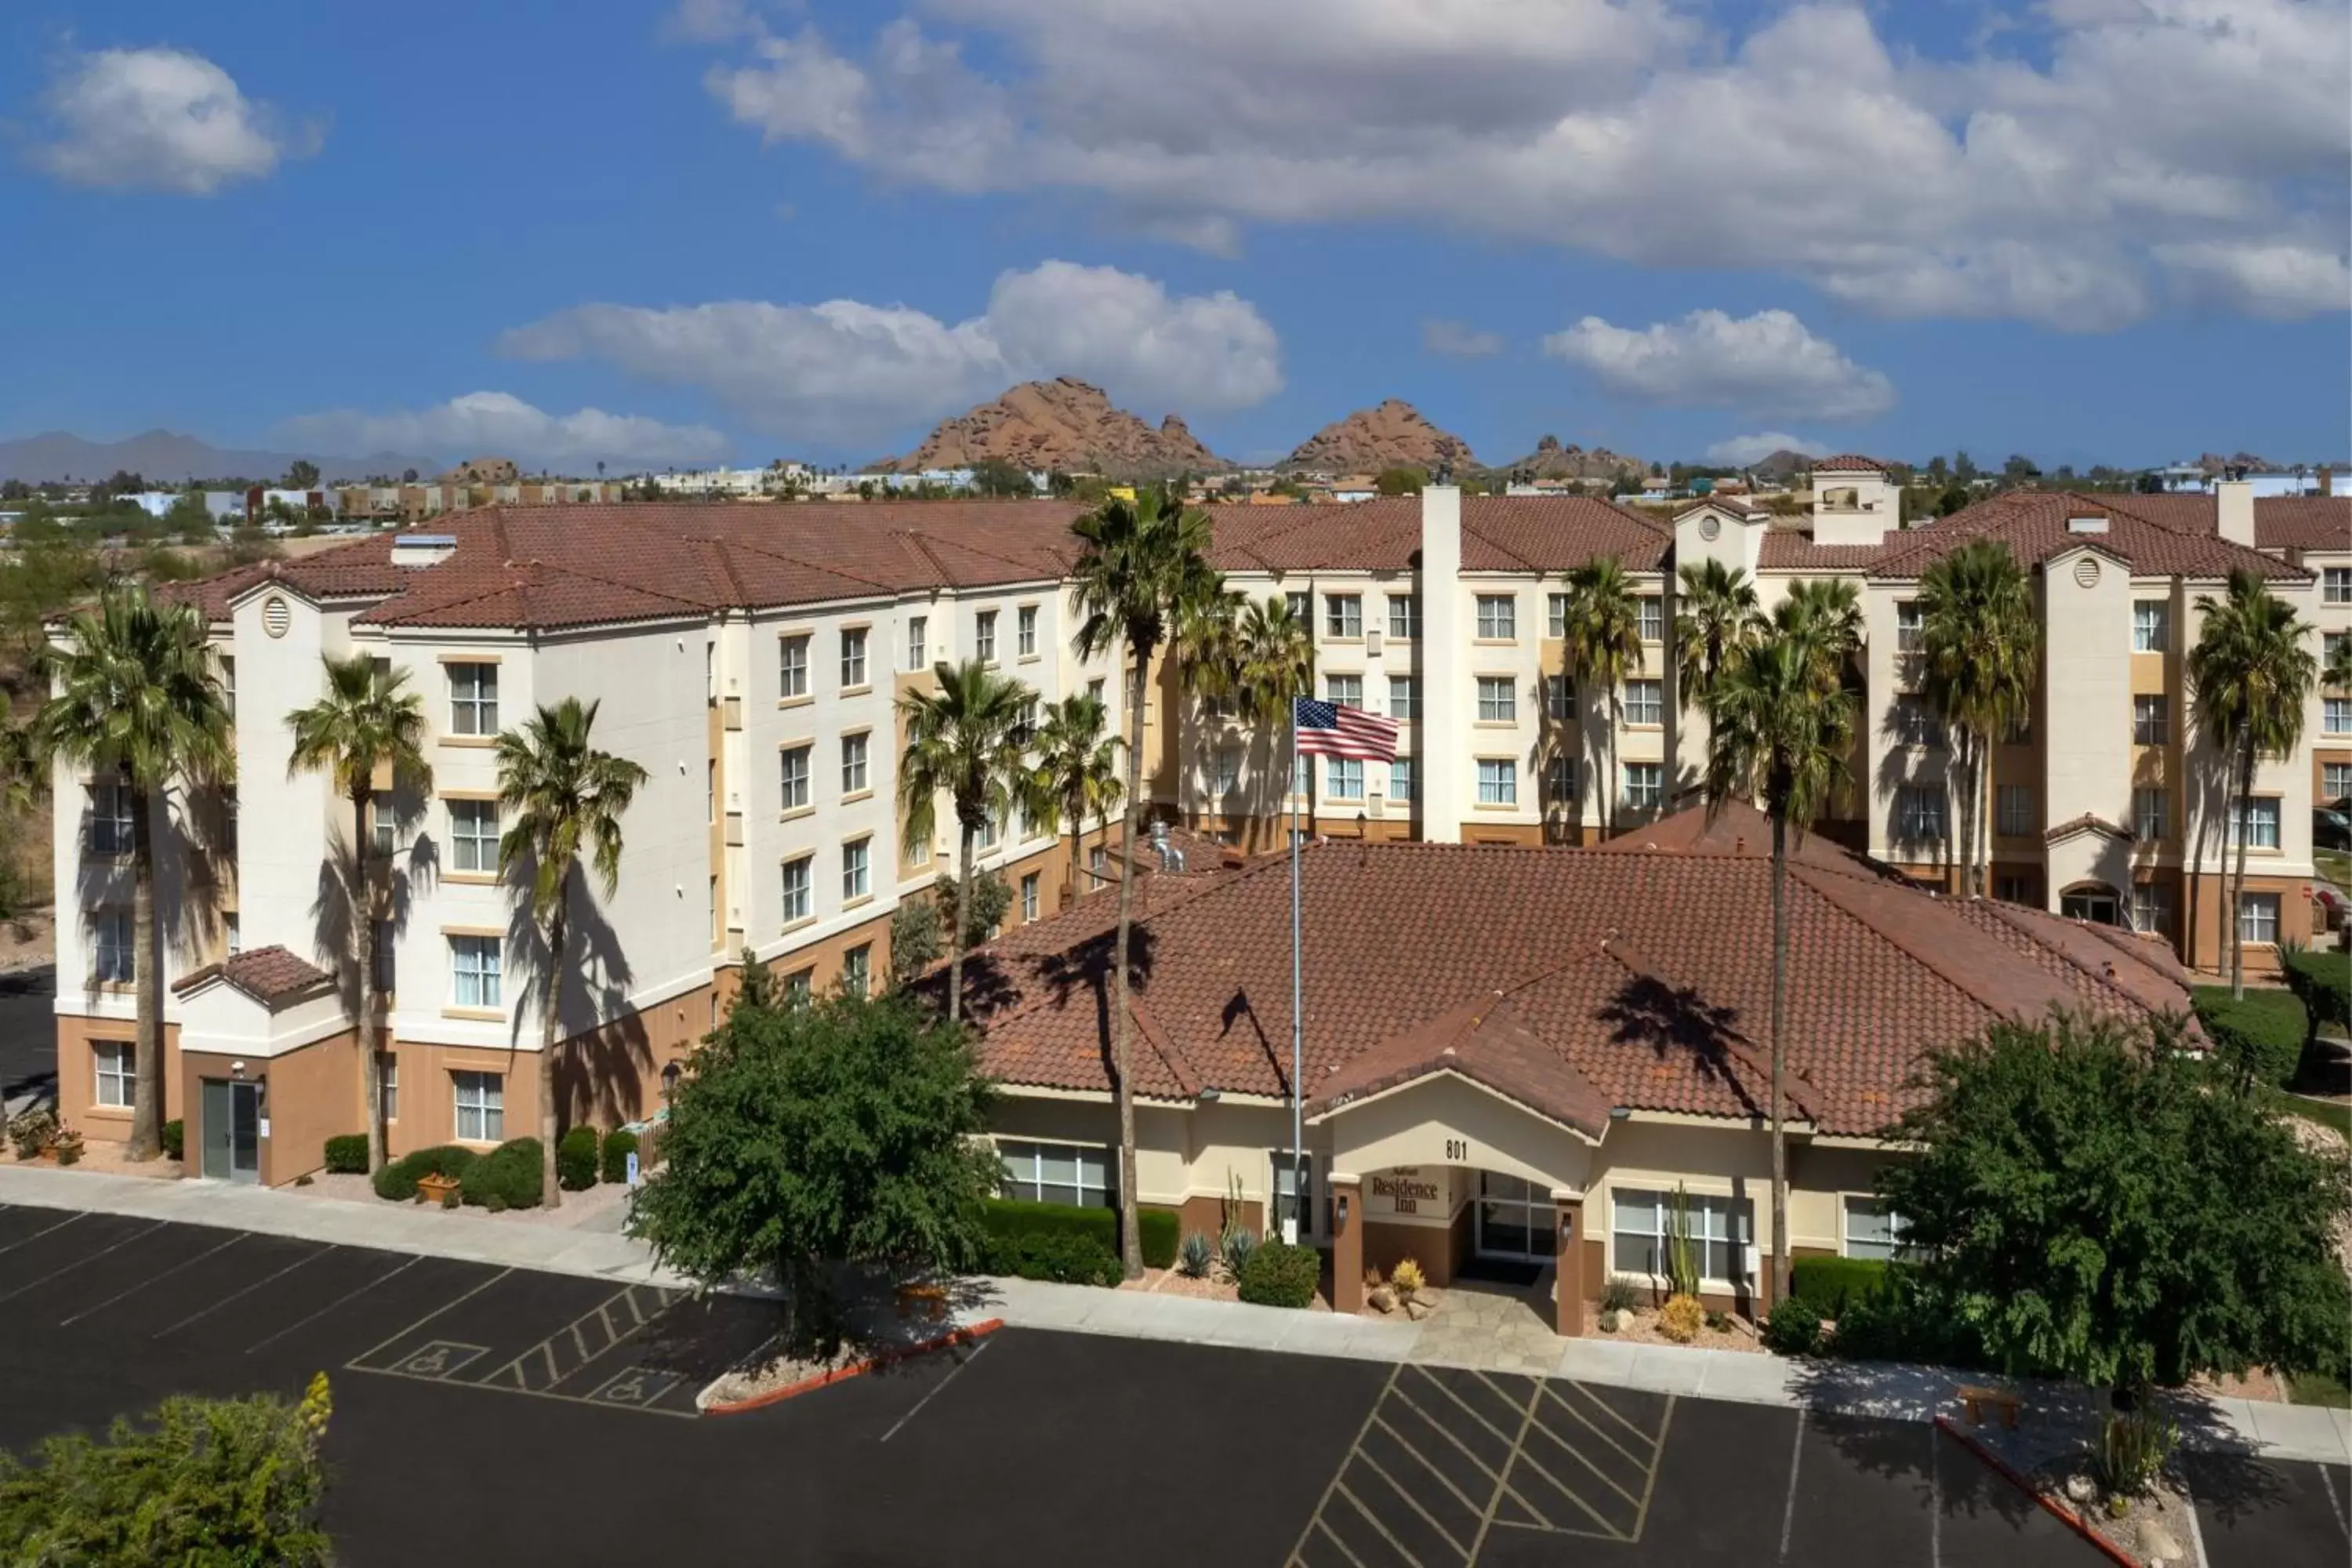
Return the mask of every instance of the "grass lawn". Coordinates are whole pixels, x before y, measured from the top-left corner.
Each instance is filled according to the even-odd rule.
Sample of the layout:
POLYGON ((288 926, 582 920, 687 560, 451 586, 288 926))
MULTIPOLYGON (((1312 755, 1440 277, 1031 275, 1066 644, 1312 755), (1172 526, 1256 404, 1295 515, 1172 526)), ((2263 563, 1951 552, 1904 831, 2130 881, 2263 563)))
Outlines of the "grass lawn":
POLYGON ((2341 850, 2315 849, 2315 860, 2322 872, 2339 886, 2352 886, 2352 855, 2341 850))
POLYGON ((2278 1090, 2274 1095, 2275 1108, 2333 1129, 2352 1142, 2352 1105, 2337 1102, 2316 1101, 2278 1090))
POLYGON ((2352 1390, 2343 1382, 2323 1373, 2290 1373, 2286 1380, 2292 1404, 2344 1406, 2352 1405, 2352 1390))

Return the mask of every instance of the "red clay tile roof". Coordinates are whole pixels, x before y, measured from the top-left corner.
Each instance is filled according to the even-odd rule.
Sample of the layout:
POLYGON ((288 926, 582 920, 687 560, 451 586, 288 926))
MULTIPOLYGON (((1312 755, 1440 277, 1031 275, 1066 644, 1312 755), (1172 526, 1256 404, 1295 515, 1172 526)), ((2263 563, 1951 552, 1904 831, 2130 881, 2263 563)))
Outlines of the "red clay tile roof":
MULTIPOLYGON (((1462 506, 1462 563, 1467 572, 1562 572, 1612 554, 1630 571, 1657 571, 1672 544, 1672 531, 1644 514, 1594 498, 1564 496, 1464 497, 1462 506)), ((1215 524, 1214 564, 1226 572, 1282 572, 1328 570, 1408 571, 1413 567, 1421 542, 1421 505, 1416 498, 1392 498, 1337 506, 1285 508, 1216 506, 1209 509, 1215 524)))
MULTIPOLYGON (((2202 533, 2151 521, 2134 509, 2141 502, 2168 499, 2024 489, 2009 491, 1949 516, 1889 532, 1881 545, 1860 560, 1808 560, 1825 549, 1807 542, 1801 550, 1783 545, 1776 554, 1769 539, 1765 564, 1790 570, 1834 565, 1860 569, 1879 579, 1914 580, 1928 566, 1974 537, 1987 537, 2005 542, 2022 563, 2032 567, 2069 549, 2089 547, 2144 575, 2174 575, 2219 580, 2239 566, 2273 580, 2307 579, 2309 574, 2273 556, 2222 540, 2210 530, 2202 533), (2107 529, 2100 533, 2070 533, 2067 519, 2090 515, 2107 518, 2107 529)), ((2151 508, 2179 521, 2179 510, 2151 508)))
POLYGON ((214 979, 219 978, 267 1005, 294 999, 333 984, 333 977, 279 945, 269 945, 232 955, 219 963, 200 968, 174 984, 173 992, 184 994, 214 979))
MULTIPOLYGON (((1367 1093, 1411 1070, 1450 1068, 1574 1126, 1603 1104, 1748 1119, 1766 1106, 1770 968, 1769 858, 1752 847, 1727 853, 1706 843, 1716 825, 1667 823, 1599 850, 1327 842, 1304 852, 1307 1100, 1367 1093)), ((2128 1016, 2188 1007, 2186 990, 2152 964, 2131 965, 2127 986, 2068 956, 2074 936, 2039 923, 1993 925, 1966 907, 1902 884, 1814 837, 1790 872, 1791 1091, 1802 1112, 1829 1132, 1873 1133, 1907 1104, 1921 1048, 1969 1037, 2000 1017, 2038 1017, 2056 1005, 2128 1016)), ((1273 858, 1202 878, 1149 879, 1138 890, 1136 972, 1138 1092, 1181 1100, 1202 1088, 1274 1097, 1288 1093, 1290 889, 1286 859, 1273 858)), ((986 1069, 1010 1085, 1107 1091, 1109 974, 1116 900, 1095 897, 1066 915, 1018 929, 967 960, 986 1069)), ((2102 963, 2118 951, 2095 936, 2102 963)))
POLYGON ((2129 842, 2136 837, 2132 830, 2093 813, 2085 813, 2047 828, 2042 836, 2045 844, 2054 844, 2083 831, 2095 831, 2105 837, 2129 842))
POLYGON ((1811 472, 1843 472, 1873 471, 1885 473, 1888 466, 1876 459, 1854 454, 1841 454, 1812 459, 1808 467, 1811 472))

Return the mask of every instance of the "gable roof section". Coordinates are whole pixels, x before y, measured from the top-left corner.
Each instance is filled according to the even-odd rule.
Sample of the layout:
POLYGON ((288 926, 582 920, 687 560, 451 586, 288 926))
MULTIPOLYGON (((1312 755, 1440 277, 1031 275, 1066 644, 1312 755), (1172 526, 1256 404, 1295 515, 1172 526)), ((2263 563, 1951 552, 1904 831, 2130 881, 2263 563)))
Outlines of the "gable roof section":
POLYGON ((333 977, 280 945, 270 945, 231 955, 220 963, 196 970, 173 984, 176 994, 188 994, 215 981, 223 981, 273 1011, 333 986, 333 977))

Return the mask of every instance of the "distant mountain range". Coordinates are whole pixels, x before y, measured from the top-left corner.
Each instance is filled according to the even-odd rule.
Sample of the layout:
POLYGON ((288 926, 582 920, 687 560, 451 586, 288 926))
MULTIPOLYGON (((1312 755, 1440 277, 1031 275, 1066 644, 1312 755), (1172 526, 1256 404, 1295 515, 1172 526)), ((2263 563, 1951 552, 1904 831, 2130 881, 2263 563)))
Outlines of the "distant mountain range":
POLYGON ((124 469, 154 483, 176 484, 197 479, 245 478, 257 482, 278 479, 293 461, 305 458, 320 467, 322 483, 352 482, 377 474, 397 476, 411 468, 427 474, 442 467, 440 459, 388 452, 352 458, 310 452, 280 452, 218 448, 191 437, 159 429, 113 442, 93 442, 68 433, 53 431, 15 440, 0 440, 0 479, 31 482, 96 482, 124 469))

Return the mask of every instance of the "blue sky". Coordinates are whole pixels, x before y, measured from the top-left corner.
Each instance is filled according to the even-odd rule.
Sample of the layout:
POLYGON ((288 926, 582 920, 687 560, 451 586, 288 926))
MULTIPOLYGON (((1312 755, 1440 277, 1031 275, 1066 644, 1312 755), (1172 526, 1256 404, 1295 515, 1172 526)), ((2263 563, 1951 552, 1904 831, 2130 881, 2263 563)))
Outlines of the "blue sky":
POLYGON ((1867 7, 1611 0, 905 0, 851 5, 744 0, 409 0, 396 6, 244 0, 235 6, 14 0, 0 18, 0 195, 10 218, 0 279, 0 437, 59 427, 100 439, 162 425, 224 444, 511 456, 565 467, 791 456, 848 462, 906 447, 934 421, 1031 375, 1078 374, 1151 421, 1172 410, 1225 455, 1268 459, 1348 410, 1400 395, 1500 462, 1548 434, 1655 458, 1755 454, 1785 437, 1822 450, 2145 463, 2212 448, 2318 461, 2350 448, 2352 152, 2339 74, 2352 35, 2342 0, 2048 0, 2017 8, 1929 0, 1867 7))

